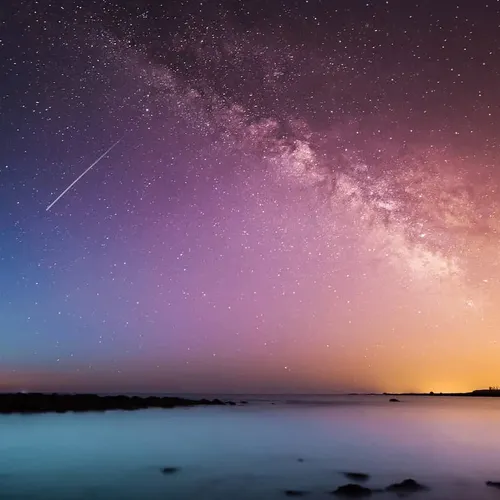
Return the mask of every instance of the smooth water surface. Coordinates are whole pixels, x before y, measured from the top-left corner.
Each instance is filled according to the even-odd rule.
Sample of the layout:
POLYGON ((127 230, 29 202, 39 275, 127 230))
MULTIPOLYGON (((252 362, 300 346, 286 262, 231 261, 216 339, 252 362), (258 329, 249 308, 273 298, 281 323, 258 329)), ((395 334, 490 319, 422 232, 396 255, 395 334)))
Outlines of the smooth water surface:
MULTIPOLYGON (((0 499, 157 499, 283 499, 285 489, 309 490, 308 498, 333 498, 326 493, 347 482, 340 472, 349 470, 369 473, 372 477, 367 486, 383 487, 410 477, 431 487, 431 491, 415 494, 410 498, 476 500, 500 498, 500 491, 485 486, 485 480, 500 481, 500 399, 475 398, 401 397, 401 403, 388 403, 388 396, 310 397, 288 396, 272 405, 269 398, 251 401, 247 406, 75 414, 16 415, 0 416, 0 499), (176 466, 182 468, 176 475, 162 475, 161 467, 176 466)), ((381 499, 399 497, 385 493, 375 496, 381 499)))

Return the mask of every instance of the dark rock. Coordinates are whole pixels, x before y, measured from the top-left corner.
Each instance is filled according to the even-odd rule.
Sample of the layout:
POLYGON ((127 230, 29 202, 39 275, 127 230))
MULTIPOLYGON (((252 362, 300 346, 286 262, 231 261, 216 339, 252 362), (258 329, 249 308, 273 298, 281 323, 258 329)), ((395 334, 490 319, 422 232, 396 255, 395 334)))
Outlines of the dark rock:
POLYGON ((237 404, 235 402, 231 401, 227 403, 227 404, 231 406, 235 406, 237 404))
POLYGON ((297 461, 303 463, 304 461, 304 459, 302 458, 298 458, 297 461))
POLYGON ((176 473, 180 471, 180 468, 178 467, 165 467, 162 469, 162 473, 166 475, 170 475, 176 473))
POLYGON ((363 487, 357 484, 348 484, 339 487, 334 491, 331 494, 342 497, 351 498, 363 498, 371 496, 373 492, 370 488, 363 487))
POLYGON ((393 402, 399 402, 401 401, 395 398, 392 398, 388 401, 393 402))
POLYGON ((163 408, 186 407, 204 405, 222 405, 226 404, 217 399, 211 401, 206 399, 200 401, 174 397, 156 397, 102 396, 95 394, 56 394, 34 393, 9 393, 0 395, 0 414, 22 413, 26 414, 33 413, 44 413, 53 412, 62 413, 70 411, 75 412, 103 411, 114 410, 134 410, 150 408, 163 408))
POLYGON ((391 485, 386 488, 386 491, 389 491, 401 493, 409 493, 421 491, 429 489, 427 487, 420 484, 412 479, 406 479, 400 483, 396 483, 391 485))
POLYGON ((343 475, 349 479, 356 481, 367 481, 370 477, 369 475, 365 473, 353 472, 344 472, 343 475))
POLYGON ((298 490, 287 490, 284 492, 286 496, 291 497, 302 497, 307 495, 308 493, 309 492, 298 490))
POLYGON ((497 482, 493 481, 487 481, 486 484, 487 486, 495 488, 500 489, 500 481, 497 482))
POLYGON ((242 402, 241 400, 241 404, 245 405, 248 404, 248 401, 243 400, 242 402))

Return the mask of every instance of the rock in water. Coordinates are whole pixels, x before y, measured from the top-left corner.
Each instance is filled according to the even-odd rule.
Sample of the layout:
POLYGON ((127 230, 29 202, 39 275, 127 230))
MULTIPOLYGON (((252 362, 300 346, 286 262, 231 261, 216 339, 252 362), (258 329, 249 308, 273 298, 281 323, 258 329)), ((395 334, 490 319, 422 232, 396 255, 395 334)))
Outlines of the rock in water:
POLYGON ((363 487, 357 484, 348 484, 339 487, 334 491, 330 493, 339 497, 352 498, 363 498, 371 496, 373 492, 370 488, 363 487))
POLYGON ((430 489, 425 486, 420 484, 413 479, 406 479, 400 483, 396 483, 391 485, 386 488, 386 491, 389 491, 401 493, 409 493, 421 491, 430 489))
POLYGON ((486 484, 487 486, 495 488, 500 489, 500 481, 497 482, 493 481, 487 481, 486 484))
POLYGON ((367 481, 370 477, 369 475, 365 473, 353 472, 345 472, 343 475, 349 479, 356 481, 367 481))
POLYGON ((165 467, 162 469, 162 473, 166 475, 170 475, 180 471, 180 468, 176 467, 165 467))
POLYGON ((396 398, 392 398, 388 401, 393 402, 399 402, 401 401, 396 398))
POLYGON ((299 490, 286 490, 285 493, 286 496, 291 497, 302 497, 307 495, 307 492, 299 490))

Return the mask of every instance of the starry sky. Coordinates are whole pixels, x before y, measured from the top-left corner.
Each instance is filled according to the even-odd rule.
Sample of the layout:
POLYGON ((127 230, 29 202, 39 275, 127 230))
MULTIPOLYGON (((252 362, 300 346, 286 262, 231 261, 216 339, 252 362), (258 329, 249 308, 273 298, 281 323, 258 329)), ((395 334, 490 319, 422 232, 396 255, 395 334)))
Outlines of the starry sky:
POLYGON ((1 8, 0 24, 0 390, 52 390, 116 392, 224 392, 459 391, 500 384, 500 96, 500 2, 496 0, 265 1, 23 0, 1 8), (57 199, 88 168, 84 176, 57 199))

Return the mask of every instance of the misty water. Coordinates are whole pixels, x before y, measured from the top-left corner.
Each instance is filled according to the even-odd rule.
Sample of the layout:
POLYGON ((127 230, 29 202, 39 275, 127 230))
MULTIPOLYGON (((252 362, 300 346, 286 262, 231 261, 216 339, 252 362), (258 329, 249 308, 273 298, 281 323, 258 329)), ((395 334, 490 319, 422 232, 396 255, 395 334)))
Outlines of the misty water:
MULTIPOLYGON (((0 416, 0 499, 166 499, 285 499, 284 489, 296 489, 310 492, 307 498, 333 498, 326 493, 347 482, 341 471, 365 472, 372 475, 366 486, 383 487, 410 477, 430 487, 431 491, 413 494, 411 498, 480 500, 500 498, 500 491, 485 486, 485 480, 500 481, 500 399, 401 397, 401 403, 390 403, 387 396, 355 397, 290 396, 282 398, 251 398, 248 406, 217 407, 76 414, 12 415, 0 416), (180 471, 171 475, 162 475, 161 468, 169 466, 180 467, 180 471)), ((376 498, 398 498, 395 494, 381 493, 376 498)))

